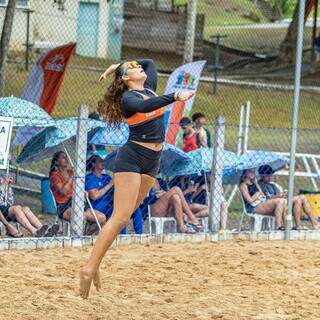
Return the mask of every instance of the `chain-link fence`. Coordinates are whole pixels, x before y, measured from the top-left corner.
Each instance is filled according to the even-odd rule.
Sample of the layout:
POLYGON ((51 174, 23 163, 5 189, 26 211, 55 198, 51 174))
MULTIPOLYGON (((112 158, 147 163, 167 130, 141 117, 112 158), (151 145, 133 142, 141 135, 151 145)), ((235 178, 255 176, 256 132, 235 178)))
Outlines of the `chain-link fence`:
MULTIPOLYGON (((184 132, 180 147, 165 144, 161 160, 160 170, 155 185, 133 214, 131 224, 121 234, 133 233, 142 234, 146 233, 157 234, 176 232, 186 233, 256 231, 283 229, 286 224, 290 130, 228 125, 220 115, 214 124, 208 123, 200 128, 194 123, 179 123, 179 132, 184 132), (208 146, 195 145, 189 150, 191 139, 207 142, 208 146)), ((88 114, 88 107, 80 106, 78 117, 56 121, 41 114, 37 117, 33 111, 27 109, 24 116, 14 118, 14 130, 12 139, 10 167, 7 172, 2 172, 1 185, 1 217, 3 236, 57 237, 62 235, 76 237, 98 234, 113 212, 113 172, 117 149, 125 142, 128 128, 124 126, 111 126, 98 119, 96 115, 88 114)), ((320 175, 319 162, 320 157, 315 151, 318 144, 318 130, 308 130, 300 129, 296 167, 293 206, 294 229, 318 228, 319 207, 318 203, 320 175)), ((12 114, 18 112, 12 107, 12 114)))
MULTIPOLYGON (((238 124, 238 116, 233 109, 244 101, 249 100, 255 107, 250 124, 266 127, 289 127, 292 99, 291 95, 294 72, 294 61, 290 54, 280 55, 284 44, 297 1, 198 0, 196 10, 195 42, 185 42, 189 21, 187 1, 125 1, 121 0, 81 1, 27 0, 29 1, 17 1, 6 74, 5 95, 21 96, 28 75, 32 65, 44 51, 72 42, 77 43, 76 54, 71 58, 53 116, 61 117, 77 115, 77 107, 83 103, 89 105, 91 111, 96 110, 98 100, 104 93, 105 85, 96 85, 97 78, 111 62, 153 57, 160 73, 158 92, 163 92, 166 85, 168 75, 183 63, 184 56, 189 53, 192 44, 194 53, 193 60, 207 60, 203 75, 207 78, 199 86, 193 110, 205 112, 212 123, 218 113, 223 113, 229 123, 238 124), (221 36, 217 45, 217 36, 221 36)), ((317 128, 317 122, 319 98, 318 81, 318 63, 314 58, 317 54, 316 35, 312 9, 306 18, 304 51, 303 86, 301 108, 300 126, 306 128, 317 128)), ((0 5, 0 21, 3 22, 7 0, 1 0, 0 5)), ((295 42, 284 45, 291 48, 294 56, 295 42)))
MULTIPOLYGON (((157 184, 133 215, 132 226, 122 232, 151 233, 174 232, 194 232, 226 230, 262 230, 282 227, 285 221, 279 219, 279 212, 287 213, 286 195, 290 144, 290 127, 294 70, 295 31, 289 18, 295 19, 296 1, 203 0, 193 1, 133 1, 113 0, 109 1, 17 0, 5 75, 5 96, 23 96, 33 64, 48 51, 71 42, 76 44, 75 54, 71 58, 49 118, 40 119, 36 125, 27 121, 28 115, 12 115, 20 125, 15 125, 11 150, 10 174, 14 182, 4 181, 4 206, 8 204, 8 185, 13 187, 16 209, 14 220, 24 227, 22 233, 34 235, 44 225, 49 224, 51 234, 80 235, 97 233, 111 214, 113 206, 112 168, 117 148, 127 140, 127 126, 111 127, 102 122, 96 114, 97 102, 103 95, 111 80, 107 79, 102 86, 97 83, 99 76, 111 63, 151 57, 156 63, 158 71, 158 94, 164 92, 170 74, 185 62, 206 60, 192 108, 183 113, 190 119, 169 123, 175 146, 165 145, 157 184), (278 185, 273 198, 268 197, 261 185, 266 176, 261 167, 274 176, 278 185), (105 189, 105 201, 103 211, 99 206, 95 192, 95 183, 101 183, 105 189), (18 215, 28 218, 27 206, 41 221, 33 226, 25 225, 18 215), (89 177, 93 170, 104 171, 103 181, 95 181, 89 177), (261 197, 256 199, 260 209, 249 205, 260 192, 261 197), (78 113, 81 104, 89 105, 89 110, 78 113), (220 124, 214 122, 220 113, 225 117, 220 124), (55 169, 55 165, 64 166, 63 175, 55 169), (260 217, 259 213, 272 216, 268 219, 260 217), (192 151, 192 145, 203 147, 192 151), (55 223, 59 223, 59 231, 55 231, 55 223), (104 160, 102 169, 100 156, 104 160)), ((306 1, 303 70, 297 151, 295 194, 306 193, 294 200, 295 218, 305 213, 317 214, 317 194, 319 178, 317 130, 319 126, 319 100, 317 48, 316 11, 311 1, 306 1)), ((7 0, 0 0, 0 21, 3 26, 7 0)), ((190 75, 178 75, 177 82, 193 83, 190 75)), ((59 61, 53 60, 51 67, 57 68, 59 61)), ((48 234, 45 226, 38 235, 48 234)), ((19 230, 6 231, 19 236, 19 230)), ((296 225, 302 229, 304 222, 296 225)))

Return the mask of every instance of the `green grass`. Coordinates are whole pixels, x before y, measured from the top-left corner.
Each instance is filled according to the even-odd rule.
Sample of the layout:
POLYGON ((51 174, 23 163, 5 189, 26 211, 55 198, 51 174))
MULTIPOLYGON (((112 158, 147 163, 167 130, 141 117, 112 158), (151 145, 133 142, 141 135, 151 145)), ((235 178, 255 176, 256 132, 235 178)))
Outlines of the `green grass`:
MULTIPOLYGON (((235 125, 239 123, 239 114, 240 106, 248 100, 252 103, 251 121, 250 122, 252 126, 286 128, 290 127, 291 116, 292 94, 289 92, 268 90, 252 89, 242 87, 228 86, 219 86, 217 95, 212 95, 212 86, 209 84, 201 83, 198 90, 193 111, 197 111, 201 110, 208 115, 209 122, 213 122, 215 117, 219 114, 223 114, 229 124, 235 125)), ((95 110, 97 105, 97 101, 101 98, 109 82, 97 84, 97 80, 100 72, 81 70, 69 69, 66 75, 54 114, 54 116, 59 117, 72 116, 77 114, 78 107, 83 103, 89 105, 91 110, 95 110)), ((301 101, 299 126, 302 128, 319 128, 320 111, 319 109, 320 101, 320 96, 306 92, 302 92, 301 97, 301 101)), ((9 64, 6 76, 6 95, 11 95, 20 96, 27 76, 26 72, 15 65, 9 64)), ((159 81, 158 94, 164 92, 166 83, 166 79, 160 77, 159 81)))
MULTIPOLYGON (((216 34, 218 33, 222 34, 227 35, 227 38, 224 38, 222 43, 227 46, 230 47, 251 52, 268 53, 276 54, 281 43, 284 39, 288 28, 264 29, 249 29, 251 28, 233 29, 218 28, 212 26, 211 29, 212 34, 216 34)), ((304 46, 311 46, 312 28, 306 28, 304 34, 304 46)))
MULTIPOLYGON (((252 1, 246 0, 224 0, 214 1, 200 0, 198 2, 197 13, 205 15, 205 23, 204 38, 209 40, 211 35, 215 34, 215 26, 234 25, 240 25, 253 23, 255 22, 248 18, 248 14, 254 10, 252 1)), ((260 20, 260 22, 266 22, 266 18, 263 17, 259 10, 257 10, 256 13, 260 20)))

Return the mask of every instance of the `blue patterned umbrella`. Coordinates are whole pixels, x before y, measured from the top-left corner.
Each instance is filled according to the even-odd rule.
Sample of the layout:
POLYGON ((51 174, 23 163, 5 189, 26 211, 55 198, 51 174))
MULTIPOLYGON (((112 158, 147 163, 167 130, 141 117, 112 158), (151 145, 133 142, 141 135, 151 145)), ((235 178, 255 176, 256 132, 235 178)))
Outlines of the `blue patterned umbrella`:
MULTIPOLYGON (((161 159, 160 171, 162 175, 167 176, 178 176, 198 174, 211 171, 212 164, 213 150, 207 148, 203 148, 187 153, 171 145, 165 144, 161 159)), ((223 162, 224 168, 230 168, 238 165, 239 161, 239 157, 233 152, 225 151, 224 156, 223 162)), ((116 150, 108 155, 105 159, 106 169, 112 171, 114 170, 114 165, 116 154, 116 150)))
MULTIPOLYGON (((161 166, 162 170, 169 170, 169 168, 172 164, 173 163, 177 161, 181 161, 181 162, 190 160, 190 156, 186 153, 181 150, 170 144, 165 143, 164 146, 161 158, 161 166)), ((106 169, 110 171, 114 171, 115 157, 116 159, 117 150, 115 150, 107 155, 105 159, 105 161, 106 169)), ((160 170, 162 173, 161 169, 160 170)))
MULTIPOLYGON (((191 159, 187 161, 176 161, 169 167, 165 170, 161 171, 162 174, 166 176, 179 176, 188 175, 199 174, 203 172, 210 172, 212 167, 213 155, 213 148, 201 148, 194 151, 189 152, 188 155, 191 159)), ((228 151, 224 151, 223 157, 222 161, 224 169, 234 167, 238 165, 239 161, 239 157, 235 153, 228 151)))
POLYGON ((33 127, 48 127, 54 125, 54 121, 47 112, 37 105, 28 101, 13 97, 7 97, 3 98, 0 98, 0 116, 9 117, 14 118, 14 127, 22 127, 26 126, 33 127))
MULTIPOLYGON (((69 150, 74 148, 76 139, 78 118, 74 117, 75 118, 69 118, 57 120, 55 121, 55 125, 44 129, 29 140, 17 158, 16 162, 21 164, 48 158, 55 152, 65 148, 69 150)), ((94 135, 99 128, 105 126, 105 123, 97 120, 89 119, 88 122, 88 140, 90 140, 92 135, 94 135)), ((84 152, 87 149, 85 145, 84 152)))
POLYGON ((276 153, 264 151, 251 151, 253 152, 248 152, 240 156, 240 160, 239 165, 235 168, 230 169, 224 177, 225 183, 230 184, 236 184, 240 183, 240 180, 244 170, 251 169, 251 168, 258 169, 260 166, 267 165, 271 166, 274 172, 278 171, 285 167, 289 163, 289 159, 287 157, 280 155, 276 153))
POLYGON ((90 143, 96 145, 112 145, 119 146, 124 144, 128 139, 129 133, 129 129, 127 124, 123 123, 119 124, 121 125, 115 125, 105 124, 104 128, 99 128, 90 140, 90 143))

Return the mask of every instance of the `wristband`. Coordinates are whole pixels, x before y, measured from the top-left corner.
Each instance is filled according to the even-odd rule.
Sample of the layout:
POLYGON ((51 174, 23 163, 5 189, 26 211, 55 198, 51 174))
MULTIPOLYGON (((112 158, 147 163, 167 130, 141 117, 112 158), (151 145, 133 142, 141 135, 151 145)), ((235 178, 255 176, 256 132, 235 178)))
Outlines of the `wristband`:
POLYGON ((179 91, 175 93, 175 100, 177 101, 181 101, 181 92, 179 91))

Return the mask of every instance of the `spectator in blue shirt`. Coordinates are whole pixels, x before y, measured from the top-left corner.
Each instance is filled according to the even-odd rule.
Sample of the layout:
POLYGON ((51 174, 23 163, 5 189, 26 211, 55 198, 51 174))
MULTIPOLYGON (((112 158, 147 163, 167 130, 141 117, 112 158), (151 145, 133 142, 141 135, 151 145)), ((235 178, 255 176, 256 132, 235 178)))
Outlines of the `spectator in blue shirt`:
MULTIPOLYGON (((97 155, 93 155, 88 159, 87 164, 87 169, 90 173, 86 175, 85 189, 88 193, 89 198, 91 202, 93 209, 105 215, 107 219, 111 217, 113 209, 113 183, 112 179, 108 174, 104 174, 103 172, 105 168, 104 161, 101 157, 97 155)), ((134 229, 137 234, 143 234, 143 224, 142 213, 140 207, 132 215, 134 229)), ((125 227, 120 234, 126 234, 127 232, 125 227)))

